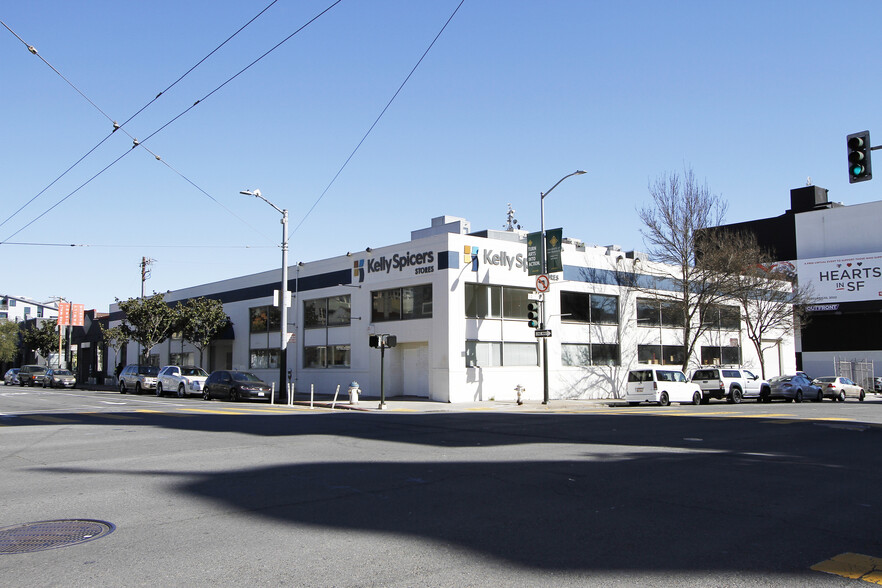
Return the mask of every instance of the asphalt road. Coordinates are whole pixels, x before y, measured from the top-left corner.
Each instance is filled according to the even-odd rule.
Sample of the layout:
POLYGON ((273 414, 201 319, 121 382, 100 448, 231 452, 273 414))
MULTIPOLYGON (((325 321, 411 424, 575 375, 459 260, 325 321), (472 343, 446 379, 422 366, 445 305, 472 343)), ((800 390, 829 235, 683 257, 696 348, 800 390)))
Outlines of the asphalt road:
POLYGON ((407 412, 348 412, 159 398, 84 391, 49 391, 11 387, 0 389, 0 527, 57 519, 98 519, 117 526, 111 534, 93 541, 36 552, 0 554, 0 586, 224 586, 228 585, 347 586, 861 586, 867 582, 811 569, 817 564, 848 553, 882 558, 879 457, 882 402, 761 404, 619 408, 562 404, 560 410, 407 412))

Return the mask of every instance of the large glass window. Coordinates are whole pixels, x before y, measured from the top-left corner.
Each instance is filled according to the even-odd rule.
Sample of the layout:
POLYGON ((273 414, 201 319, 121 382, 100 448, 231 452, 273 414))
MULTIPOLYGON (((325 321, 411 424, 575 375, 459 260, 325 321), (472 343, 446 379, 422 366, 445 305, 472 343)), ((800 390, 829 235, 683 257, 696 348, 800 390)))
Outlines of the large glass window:
POLYGON ((343 295, 304 301, 304 328, 319 328, 331 326, 342 326, 349 325, 351 321, 351 295, 343 295))
POLYGON ((679 365, 683 365, 684 350, 682 345, 638 345, 638 362, 648 364, 679 365))
POLYGON ((665 327, 678 328, 683 326, 683 321, 682 306, 678 301, 638 298, 636 304, 638 326, 645 327, 656 327, 661 326, 665 327))
POLYGON ((502 287, 503 318, 508 319, 518 319, 525 320, 527 315, 527 310, 528 296, 532 291, 531 289, 507 287, 502 287))
POLYGON ((562 365, 574 367, 585 366, 612 365, 620 365, 620 353, 618 344, 561 344, 561 357, 562 365))
POLYGON ((376 322, 425 318, 431 318, 433 312, 432 285, 427 285, 416 286, 376 291, 372 292, 372 322, 376 322))
POLYGON ((501 299, 502 289, 498 286, 492 286, 480 284, 467 283, 465 286, 465 302, 466 316, 470 318, 497 318, 501 317, 501 299))
POLYGON ((532 342, 504 342, 492 341, 493 342, 468 340, 466 344, 466 367, 478 366, 483 368, 505 366, 539 366, 539 354, 538 343, 532 342))
POLYGON ((614 296, 581 292, 561 291, 560 296, 562 321, 567 322, 593 323, 600 324, 618 324, 618 297, 614 296))
POLYGON ((701 351, 701 361, 703 365, 741 365, 741 350, 740 346, 702 346, 701 351))
POLYGON ((351 365, 351 349, 350 345, 331 345, 327 346, 312 346, 304 347, 304 351, 303 368, 349 368, 351 365))
POLYGON ((280 331, 281 321, 280 308, 271 305, 269 306, 254 307, 249 309, 250 323, 250 333, 262 333, 280 331))
POLYGON ((715 305, 706 309, 702 314, 702 324, 710 329, 740 331, 740 308, 736 306, 715 305))
POLYGON ((249 367, 252 369, 264 369, 279 368, 280 349, 276 348, 277 349, 252 349, 250 352, 250 360, 249 367))

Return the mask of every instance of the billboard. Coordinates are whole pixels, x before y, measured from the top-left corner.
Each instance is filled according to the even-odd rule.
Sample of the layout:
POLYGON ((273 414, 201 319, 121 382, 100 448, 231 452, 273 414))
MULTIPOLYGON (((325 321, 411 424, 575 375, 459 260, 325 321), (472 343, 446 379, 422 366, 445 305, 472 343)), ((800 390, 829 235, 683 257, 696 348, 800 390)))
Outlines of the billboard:
POLYGON ((797 268, 799 283, 803 286, 809 286, 813 292, 813 298, 820 304, 828 303, 851 302, 874 300, 882 300, 882 253, 870 253, 798 260, 794 262, 797 268))

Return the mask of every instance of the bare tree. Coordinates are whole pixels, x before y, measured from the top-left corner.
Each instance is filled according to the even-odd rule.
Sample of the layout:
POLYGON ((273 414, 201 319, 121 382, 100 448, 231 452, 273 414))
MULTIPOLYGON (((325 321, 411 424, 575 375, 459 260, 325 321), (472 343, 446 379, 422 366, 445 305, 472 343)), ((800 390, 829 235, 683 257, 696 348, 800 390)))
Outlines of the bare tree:
POLYGON ((683 340, 683 372, 687 371, 699 339, 709 329, 709 324, 702 319, 703 315, 728 298, 733 286, 732 274, 718 271, 718 264, 700 264, 696 238, 699 231, 722 224, 728 205, 719 195, 712 193, 706 184, 699 184, 691 168, 686 168, 682 174, 676 173, 662 175, 648 187, 652 203, 639 209, 638 214, 645 227, 641 230, 650 258, 665 265, 646 266, 655 283, 640 286, 650 291, 662 303, 677 309, 682 318, 683 340))
POLYGON ((800 323, 804 324, 807 318, 804 308, 813 302, 814 294, 810 287, 799 285, 790 264, 776 262, 770 253, 762 249, 753 233, 717 231, 712 233, 711 241, 716 243, 713 249, 724 253, 708 260, 722 270, 738 274, 737 288, 732 290, 732 297, 739 302, 743 316, 746 334, 756 350, 763 378, 766 378, 764 352, 778 342, 770 336, 793 332, 800 323), (720 259, 724 256, 728 258, 723 266, 720 259))

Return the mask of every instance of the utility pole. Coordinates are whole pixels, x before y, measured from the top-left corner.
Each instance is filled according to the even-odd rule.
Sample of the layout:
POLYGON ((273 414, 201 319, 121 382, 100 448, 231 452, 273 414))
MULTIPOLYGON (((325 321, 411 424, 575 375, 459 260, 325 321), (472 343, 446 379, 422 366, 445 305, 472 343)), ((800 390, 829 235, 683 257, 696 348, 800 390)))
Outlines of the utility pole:
MULTIPOLYGON (((142 256, 142 259, 140 264, 141 272, 141 298, 143 302, 145 295, 145 281, 151 277, 151 271, 150 267, 156 260, 142 256)), ((138 342, 137 349, 137 365, 142 365, 141 356, 141 347, 140 342, 138 342)))

